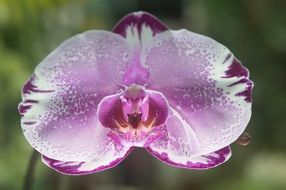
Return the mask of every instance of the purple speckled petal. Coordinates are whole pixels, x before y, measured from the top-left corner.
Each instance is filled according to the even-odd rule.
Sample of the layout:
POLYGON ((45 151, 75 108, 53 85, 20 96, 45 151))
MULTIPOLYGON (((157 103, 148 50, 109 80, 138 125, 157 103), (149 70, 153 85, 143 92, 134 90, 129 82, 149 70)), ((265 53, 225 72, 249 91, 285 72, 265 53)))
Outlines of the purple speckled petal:
POLYGON ((177 154, 173 152, 167 152, 170 150, 164 151, 161 150, 157 151, 156 149, 146 148, 146 150, 159 160, 171 166, 177 167, 179 168, 194 169, 201 170, 213 168, 225 162, 230 158, 231 154, 231 150, 229 146, 226 147, 221 149, 210 154, 193 157, 186 157, 179 154, 177 154))
POLYGON ((184 129, 193 131, 197 144, 192 153, 193 156, 205 155, 227 146, 236 140, 245 129, 250 119, 251 113, 251 92, 253 84, 249 79, 249 75, 248 70, 239 63, 239 62, 227 48, 210 38, 184 30, 170 31, 161 33, 156 36, 152 45, 148 47, 146 61, 144 66, 149 72, 149 77, 147 81, 147 87, 162 92, 167 99, 170 105, 181 117, 180 122, 185 126, 184 129))
POLYGON ((42 157, 42 162, 46 164, 49 167, 55 170, 60 173, 70 175, 85 175, 102 171, 116 166, 117 165, 127 157, 133 148, 128 149, 130 150, 122 149, 125 151, 120 151, 115 155, 110 154, 110 155, 104 157, 100 157, 89 162, 72 162, 60 161, 48 158, 49 157, 43 156, 42 157))
POLYGON ((52 159, 64 161, 84 161, 88 162, 109 151, 115 154, 117 148, 113 143, 111 138, 107 138, 108 130, 99 123, 96 114, 97 106, 101 99, 107 95, 115 92, 120 88, 118 82, 122 79, 128 60, 126 54, 130 53, 130 48, 125 39, 118 35, 110 32, 98 31, 89 31, 78 35, 66 41, 57 48, 38 65, 33 76, 24 86, 22 96, 23 100, 19 107, 19 111, 22 117, 21 122, 25 137, 33 147, 42 154, 52 159))

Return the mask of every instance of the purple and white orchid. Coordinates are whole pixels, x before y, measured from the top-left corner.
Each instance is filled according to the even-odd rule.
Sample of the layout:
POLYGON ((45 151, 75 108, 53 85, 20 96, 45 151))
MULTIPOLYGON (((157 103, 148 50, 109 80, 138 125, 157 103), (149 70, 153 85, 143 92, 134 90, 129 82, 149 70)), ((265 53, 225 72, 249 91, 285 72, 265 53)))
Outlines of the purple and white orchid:
POLYGON ((63 43, 46 57, 36 68, 34 73, 24 86, 22 96, 23 100, 19 106, 19 111, 22 117, 21 122, 24 134, 31 146, 41 154, 43 163, 60 173, 72 175, 82 175, 101 171, 116 166, 136 147, 145 148, 150 154, 169 165, 182 168, 193 169, 206 169, 215 167, 227 161, 231 155, 230 145, 243 133, 250 119, 251 113, 251 94, 253 83, 249 79, 249 73, 226 47, 210 38, 184 29, 175 31, 169 29, 156 18, 148 13, 144 12, 135 12, 126 16, 113 28, 112 32, 100 30, 92 30, 76 35, 63 43))

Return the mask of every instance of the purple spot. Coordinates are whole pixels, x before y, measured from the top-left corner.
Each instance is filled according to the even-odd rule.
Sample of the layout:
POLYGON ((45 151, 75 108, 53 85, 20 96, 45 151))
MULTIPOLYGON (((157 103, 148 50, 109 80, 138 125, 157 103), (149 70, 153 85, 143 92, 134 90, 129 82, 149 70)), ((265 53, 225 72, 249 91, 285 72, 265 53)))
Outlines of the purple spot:
POLYGON ((248 77, 248 70, 244 67, 242 65, 236 58, 234 58, 232 63, 229 67, 229 69, 224 73, 227 75, 221 78, 241 77, 243 76, 248 77))
POLYGON ((18 110, 21 116, 24 116, 22 115, 28 111, 26 110, 28 110, 33 106, 30 104, 38 103, 38 101, 34 100, 26 100, 20 104, 18 108, 18 110), (25 104, 29 103, 28 104, 30 105, 23 105, 25 104))
POLYGON ((244 96, 246 102, 251 102, 252 98, 251 99, 252 89, 253 84, 248 78, 249 74, 248 70, 244 67, 242 65, 236 58, 234 58, 232 63, 227 71, 224 73, 227 75, 221 78, 243 77, 247 77, 240 79, 240 80, 229 85, 227 86, 229 87, 234 86, 238 84, 243 84, 245 83, 247 87, 246 88, 245 90, 236 94, 236 96, 244 96))
POLYGON ((76 164, 72 162, 63 162, 49 158, 43 155, 43 159, 45 160, 46 164, 47 164, 54 169, 60 172, 73 175, 75 174, 79 174, 78 169, 83 163, 84 165, 84 162, 80 162, 77 164, 76 164), (72 163, 75 165, 67 165, 70 164, 72 163))
POLYGON ((250 103, 252 100, 251 96, 252 92, 252 84, 250 85, 246 88, 247 89, 241 92, 236 94, 236 96, 243 96, 246 98, 244 99, 245 101, 250 103))
POLYGON ((243 79, 242 79, 236 82, 229 85, 227 86, 229 87, 239 84, 247 83, 248 85, 250 83, 251 84, 249 80, 245 78, 243 79))
POLYGON ((36 87, 33 83, 32 85, 33 81, 37 78, 36 77, 35 75, 32 75, 30 79, 30 80, 27 81, 23 88, 23 93, 26 94, 31 94, 31 92, 38 92, 45 93, 54 92, 54 90, 41 90, 37 89, 37 85, 36 87))
POLYGON ((226 63, 230 58, 231 56, 230 52, 226 57, 222 64, 226 63))
POLYGON ((245 97, 245 101, 250 103, 252 100, 251 96, 252 92, 252 88, 253 84, 249 79, 245 78, 242 79, 236 82, 229 85, 227 86, 229 87, 239 84, 243 84, 244 82, 247 86, 245 90, 241 92, 236 94, 236 96, 243 96, 245 97))
POLYGON ((34 100, 25 100, 24 103, 38 103, 38 101, 34 100))
POLYGON ((32 125, 36 123, 35 121, 33 122, 23 122, 23 124, 28 125, 32 125))
POLYGON ((23 114, 27 112, 27 110, 31 108, 33 106, 31 105, 26 105, 20 104, 18 109, 21 116, 23 116, 23 114))

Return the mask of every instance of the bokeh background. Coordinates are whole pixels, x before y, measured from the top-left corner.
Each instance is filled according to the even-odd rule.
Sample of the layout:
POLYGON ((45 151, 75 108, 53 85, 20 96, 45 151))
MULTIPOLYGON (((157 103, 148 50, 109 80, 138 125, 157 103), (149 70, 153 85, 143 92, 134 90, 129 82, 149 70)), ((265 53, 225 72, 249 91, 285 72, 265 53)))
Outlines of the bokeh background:
POLYGON ((39 160, 36 164, 35 177, 33 190, 140 190, 144 189, 169 190, 219 190, 223 189, 234 190, 286 190, 286 55, 286 0, 239 0, 235 1, 225 0, 210 1, 204 0, 86 0, 79 1, 57 0, 0 0, 0 190, 21 190, 32 149, 23 136, 20 124, 20 120, 17 110, 17 106, 21 99, 20 94, 22 85, 32 72, 34 68, 46 55, 66 39, 78 33, 91 29, 103 29, 110 30, 115 23, 123 16, 132 11, 143 10, 151 12, 162 20, 173 29, 186 28, 192 31, 208 35, 230 48, 234 53, 251 72, 251 78, 255 84, 253 96, 253 115, 247 130, 252 136, 253 140, 248 146, 244 147, 233 144, 233 156, 226 164, 211 170, 201 171, 178 169, 170 167, 156 160, 143 150, 138 149, 133 153, 121 164, 113 169, 87 176, 75 177, 61 175, 43 165, 39 160))

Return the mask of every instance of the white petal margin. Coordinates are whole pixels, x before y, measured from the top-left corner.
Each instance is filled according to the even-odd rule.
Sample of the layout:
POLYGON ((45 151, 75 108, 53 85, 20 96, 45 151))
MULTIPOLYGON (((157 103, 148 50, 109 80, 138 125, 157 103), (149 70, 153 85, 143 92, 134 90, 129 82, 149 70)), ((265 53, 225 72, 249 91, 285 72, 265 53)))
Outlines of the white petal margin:
POLYGON ((226 162, 231 156, 231 150, 229 146, 209 154, 193 157, 182 157, 181 155, 177 155, 172 152, 168 152, 168 150, 163 150, 165 151, 148 148, 146 148, 149 153, 159 160, 171 166, 188 169, 203 170, 213 168, 218 166, 226 162))
POLYGON ((108 130, 99 124, 96 116, 97 106, 102 97, 117 91, 119 82, 121 80, 129 60, 130 49, 124 38, 114 33, 101 31, 89 31, 71 38, 64 42, 43 60, 36 68, 34 74, 28 82, 24 85, 22 96, 23 101, 19 104, 19 111, 22 117, 21 124, 25 136, 32 147, 42 154, 52 159, 66 161, 81 161, 89 162, 110 151, 115 152, 115 146, 109 142, 110 140, 107 136, 108 130))
MULTIPOLYGON (((214 40, 208 37, 185 30, 167 31, 159 34, 154 38, 154 42, 148 47, 146 61, 145 65, 150 74, 147 82, 147 87, 158 90, 164 94, 170 104, 180 116, 179 120, 182 124, 185 130, 190 130, 194 135, 197 143, 192 151, 192 156, 206 155, 223 148, 235 141, 242 133, 245 129, 250 119, 251 113, 251 92, 253 84, 249 79, 249 75, 248 70, 239 63, 239 62, 227 48, 214 40)), ((168 126, 168 120, 166 125, 168 126)))
POLYGON ((85 175, 103 171, 105 170, 116 166, 127 157, 133 148, 130 148, 129 150, 125 148, 121 151, 116 154, 118 155, 114 155, 110 153, 104 156, 106 157, 100 157, 99 159, 95 159, 89 162, 69 162, 54 160, 42 155, 42 162, 52 169, 60 173, 67 175, 85 175))

